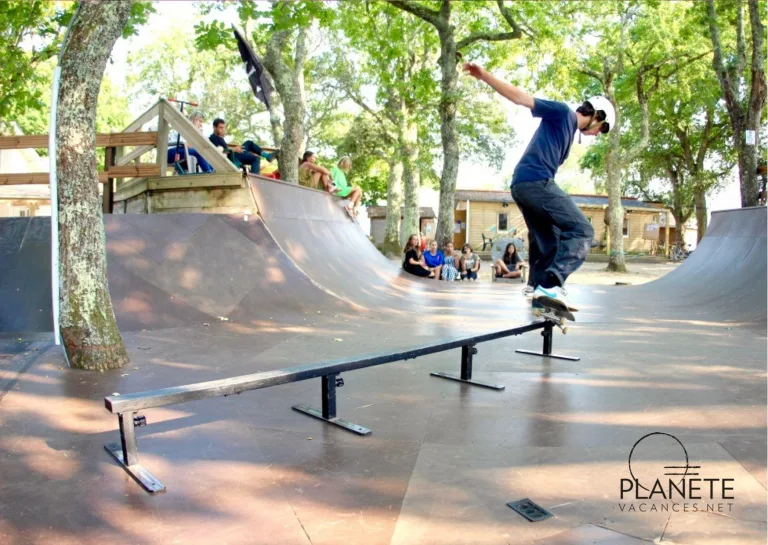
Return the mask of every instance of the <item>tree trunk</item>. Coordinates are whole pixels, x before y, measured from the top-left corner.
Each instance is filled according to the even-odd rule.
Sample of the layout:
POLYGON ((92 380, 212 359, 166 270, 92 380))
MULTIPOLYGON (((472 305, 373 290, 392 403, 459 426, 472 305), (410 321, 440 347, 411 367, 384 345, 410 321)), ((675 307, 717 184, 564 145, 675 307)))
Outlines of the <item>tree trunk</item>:
MULTIPOLYGON (((734 140, 738 139, 742 141, 737 146, 742 207, 756 206, 759 204, 760 182, 757 174, 758 154, 758 145, 747 145, 744 140, 744 135, 743 133, 734 137, 734 140)), ((758 129, 750 129, 754 131, 757 139, 758 129)))
POLYGON ((108 288, 106 269, 106 249, 100 198, 98 192, 98 175, 95 151, 95 124, 98 95, 107 60, 130 15, 132 0, 102 0, 82 3, 71 24, 69 37, 63 46, 56 136, 58 177, 60 264, 60 326, 62 342, 71 367, 100 370, 118 368, 128 362, 128 356, 116 323, 108 288))
POLYGON ((443 157, 443 166, 440 183, 440 198, 436 239, 440 247, 444 247, 446 243, 453 241, 454 218, 454 201, 459 162, 459 151, 456 118, 457 106, 457 83, 458 79, 457 64, 457 51, 453 27, 448 23, 439 32, 441 44, 441 55, 439 61, 442 75, 441 88, 440 110, 443 157))
POLYGON ((611 131, 612 136, 606 161, 607 181, 607 186, 609 197, 609 205, 608 209, 610 237, 609 258, 607 270, 617 272, 627 272, 624 250, 624 241, 623 230, 625 214, 621 201, 621 190, 620 169, 615 163, 614 140, 618 148, 618 131, 611 131))
MULTIPOLYGON (((746 83, 746 58, 742 4, 737 2, 737 52, 734 70, 730 71, 726 64, 722 45, 717 17, 713 0, 708 0, 707 5, 708 22, 713 50, 713 67, 719 81, 728 112, 733 134, 734 146, 738 154, 739 176, 742 207, 758 205, 759 181, 756 173, 759 141, 759 125, 761 113, 765 103, 767 94, 763 42, 764 26, 759 18, 758 0, 749 0, 749 5, 752 39, 752 53, 749 95, 743 105, 739 89, 746 83), (755 145, 746 145, 745 130, 755 131, 755 145)), ((729 64, 735 61, 729 60, 729 64)))
MULTIPOLYGON (((280 147, 283 136, 282 125, 282 120, 277 109, 275 102, 279 95, 274 92, 270 92, 268 98, 270 104, 268 108, 270 121, 270 125, 273 141, 273 146, 280 147)), ((271 81, 274 88, 274 80, 267 75, 271 81)))
POLYGON ((403 165, 397 156, 389 161, 389 169, 387 193, 386 230, 382 250, 385 255, 389 257, 397 257, 401 255, 403 245, 400 238, 401 212, 403 201, 403 190, 402 183, 403 165))
POLYGON ((418 128, 410 112, 404 109, 400 129, 400 145, 403 164, 404 194, 404 205, 401 243, 404 244, 409 236, 420 232, 419 194, 420 180, 417 161, 417 143, 418 128))
POLYGON ((280 146, 281 151, 279 161, 280 175, 282 180, 298 184, 298 161, 304 141, 304 125, 306 108, 304 99, 303 78, 303 68, 307 53, 306 46, 306 29, 300 28, 297 32, 293 67, 289 66, 282 53, 290 50, 289 43, 292 35, 292 31, 284 30, 273 32, 268 41, 264 63, 274 81, 276 89, 280 96, 284 110, 283 135, 280 146))
POLYGON ((706 192, 700 188, 696 188, 694 195, 694 200, 697 225, 697 244, 704 237, 707 227, 707 209, 706 192))
POLYGON ((684 238, 686 230, 686 224, 689 218, 679 209, 673 207, 671 210, 672 214, 675 219, 676 226, 675 233, 675 242, 684 242, 684 238))

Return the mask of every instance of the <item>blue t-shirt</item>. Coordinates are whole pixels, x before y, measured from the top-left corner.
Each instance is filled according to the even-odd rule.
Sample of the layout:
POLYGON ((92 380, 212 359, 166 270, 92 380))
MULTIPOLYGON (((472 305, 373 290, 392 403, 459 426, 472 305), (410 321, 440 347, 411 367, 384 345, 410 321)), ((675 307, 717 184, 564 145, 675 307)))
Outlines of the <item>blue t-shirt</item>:
POLYGON ((428 250, 423 253, 425 264, 429 267, 435 267, 443 265, 444 261, 444 256, 442 252, 438 250, 435 256, 432 255, 429 250, 428 250))
POLYGON ((513 175, 512 184, 523 182, 553 179, 560 165, 564 163, 568 156, 578 126, 576 114, 564 103, 540 99, 534 99, 534 107, 531 114, 542 119, 540 124, 516 168, 513 175))

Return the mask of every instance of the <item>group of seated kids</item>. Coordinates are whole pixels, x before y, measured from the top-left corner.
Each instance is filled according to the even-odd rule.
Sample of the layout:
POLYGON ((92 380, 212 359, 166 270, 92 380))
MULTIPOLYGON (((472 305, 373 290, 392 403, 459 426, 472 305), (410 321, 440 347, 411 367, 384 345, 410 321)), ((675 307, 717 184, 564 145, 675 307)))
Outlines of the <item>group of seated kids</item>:
MULTIPOLYGON (((411 235, 404 248, 404 260, 402 266, 405 271, 416 276, 440 280, 455 281, 467 279, 476 281, 481 264, 481 258, 474 253, 470 244, 465 244, 462 249, 461 256, 455 253, 453 243, 448 242, 443 251, 439 250, 437 241, 432 240, 427 251, 421 251, 418 235, 411 235)), ((503 257, 497 260, 493 266, 496 277, 503 278, 521 278, 523 260, 518 254, 514 243, 509 243, 506 248, 503 257)))
POLYGON ((330 171, 317 163, 317 155, 311 151, 306 151, 299 163, 299 185, 315 189, 321 189, 343 199, 348 199, 349 203, 345 207, 348 214, 353 217, 357 216, 357 210, 362 198, 362 190, 357 186, 351 186, 347 180, 346 175, 352 167, 352 160, 346 156, 342 157, 330 171))
MULTIPOLYGON (((350 216, 355 217, 362 198, 362 191, 359 187, 350 185, 346 177, 352 166, 351 158, 344 156, 330 171, 316 163, 317 157, 314 152, 307 151, 299 161, 299 184, 306 187, 324 190, 338 197, 350 200, 345 209, 350 216)), ((222 119, 218 118, 213 121, 213 132, 209 137, 210 142, 223 154, 236 164, 250 166, 252 172, 265 176, 279 179, 279 170, 272 160, 279 156, 279 150, 269 154, 253 141, 249 140, 240 145, 231 145, 226 142, 226 122, 222 119)), ((196 150, 182 145, 185 141, 179 136, 174 136, 169 143, 168 161, 175 163, 186 161, 186 151, 197 160, 197 169, 208 174, 215 171, 196 150)), ((204 116, 196 110, 189 116, 189 120, 199 132, 203 133, 204 116)))

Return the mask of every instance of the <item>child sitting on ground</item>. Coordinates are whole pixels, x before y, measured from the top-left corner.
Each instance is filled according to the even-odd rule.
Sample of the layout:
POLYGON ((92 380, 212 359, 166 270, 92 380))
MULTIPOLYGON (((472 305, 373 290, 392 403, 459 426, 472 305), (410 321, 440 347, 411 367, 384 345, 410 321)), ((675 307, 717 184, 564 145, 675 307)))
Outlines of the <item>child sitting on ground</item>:
POLYGON ((459 259, 455 252, 453 243, 449 242, 445 245, 444 262, 441 274, 443 280, 450 281, 455 281, 460 280, 459 263, 459 259))
POLYGON ((507 244, 503 257, 497 260, 494 266, 495 270, 495 274, 497 278, 520 278, 522 275, 520 268, 522 260, 517 252, 516 246, 511 242, 507 244))
POLYGON ((428 268, 424 262, 421 252, 418 246, 418 239, 417 235, 411 235, 408 240, 404 248, 405 257, 402 266, 405 271, 416 276, 433 278, 436 274, 428 268))
POLYGON ((479 256, 473 252, 470 244, 465 244, 462 250, 462 256, 460 261, 461 267, 461 278, 464 279, 477 281, 481 262, 479 256))
POLYGON ((444 262, 444 257, 442 252, 438 250, 438 244, 436 240, 432 240, 429 245, 429 250, 423 254, 424 262, 429 269, 435 273, 435 279, 441 279, 441 272, 444 262))

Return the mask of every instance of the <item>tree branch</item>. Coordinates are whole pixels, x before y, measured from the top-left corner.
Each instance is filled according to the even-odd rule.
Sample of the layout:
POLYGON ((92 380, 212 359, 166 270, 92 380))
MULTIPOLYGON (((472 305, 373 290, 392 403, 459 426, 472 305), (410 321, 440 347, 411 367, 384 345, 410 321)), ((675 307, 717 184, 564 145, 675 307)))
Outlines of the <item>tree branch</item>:
POLYGON ((737 0, 736 4, 737 14, 736 36, 737 40, 737 49, 736 62, 734 65, 734 75, 739 78, 743 77, 747 59, 746 52, 746 48, 744 32, 743 9, 741 0, 737 0))
POLYGON ((578 71, 584 75, 592 77, 595 79, 604 86, 603 77, 600 73, 594 70, 588 69, 579 69, 578 71))
POLYGON ((506 41, 520 38, 523 33, 519 32, 490 33, 486 32, 475 33, 457 42, 457 51, 479 41, 506 41))
POLYGON ((433 25, 437 28, 441 28, 444 24, 440 17, 440 12, 428 8, 420 3, 413 0, 387 0, 388 3, 402 10, 410 13, 433 25))
POLYGON ((766 96, 768 92, 766 81, 763 42, 765 32, 765 28, 761 22, 759 8, 757 0, 749 0, 752 41, 751 85, 747 113, 747 127, 756 129, 760 119, 760 115, 766 101, 766 96))
POLYGON ((698 172, 703 169, 705 157, 711 143, 710 135, 714 125, 713 123, 714 119, 714 111, 713 107, 708 107, 706 114, 706 122, 705 126, 697 154, 695 163, 698 172))
POLYGON ((735 82, 731 77, 725 67, 722 50, 722 45, 717 18, 714 6, 714 0, 707 0, 708 22, 710 29, 710 34, 713 47, 713 67, 717 75, 725 100, 730 116, 732 127, 735 132, 741 131, 743 123, 743 116, 740 106, 735 82))
POLYGON ((504 0, 497 0, 498 9, 505 20, 512 30, 511 32, 501 32, 497 33, 487 32, 482 32, 474 33, 467 37, 457 42, 457 51, 478 41, 504 41, 522 38, 522 33, 521 29, 516 22, 512 13, 507 6, 504 5, 504 0))
POLYGON ((641 135, 640 140, 621 158, 622 164, 627 164, 634 160, 647 146, 650 138, 649 121, 648 96, 644 90, 643 72, 639 72, 636 83, 638 99, 641 110, 641 135))

